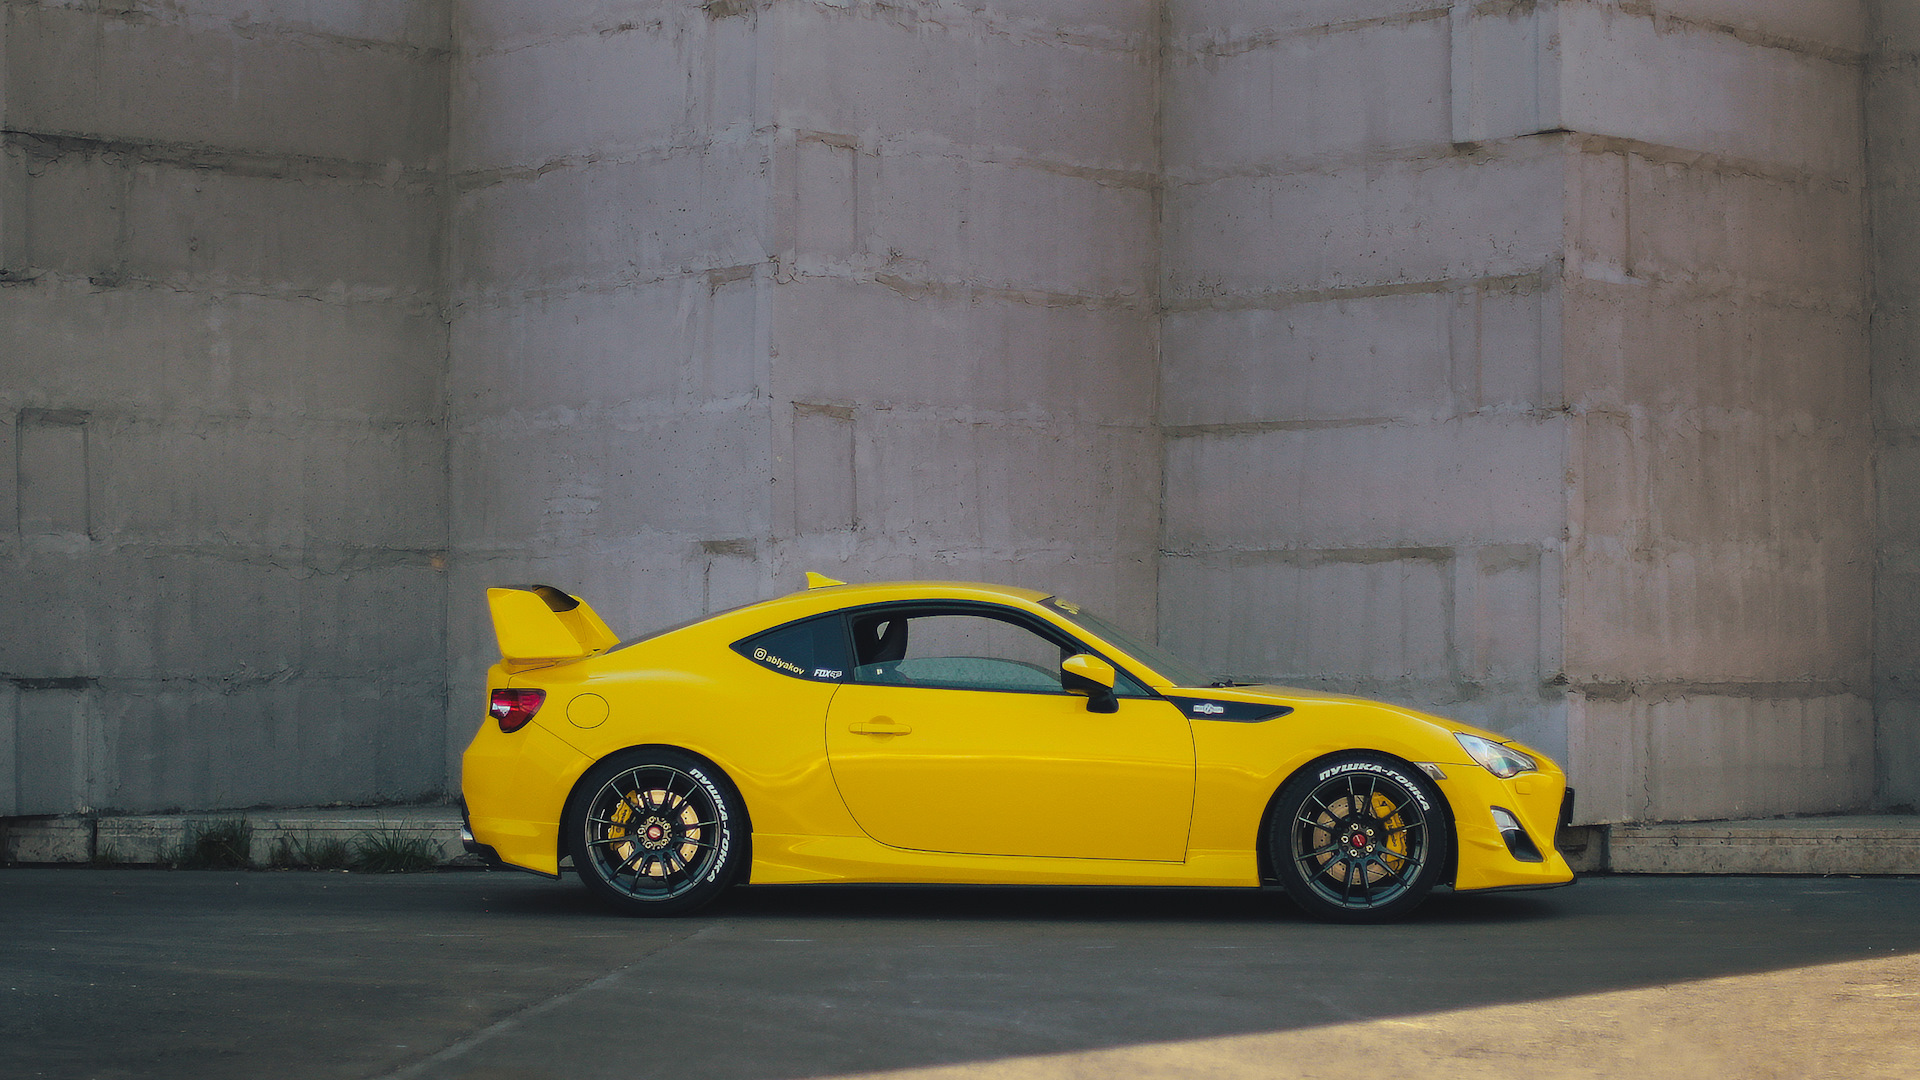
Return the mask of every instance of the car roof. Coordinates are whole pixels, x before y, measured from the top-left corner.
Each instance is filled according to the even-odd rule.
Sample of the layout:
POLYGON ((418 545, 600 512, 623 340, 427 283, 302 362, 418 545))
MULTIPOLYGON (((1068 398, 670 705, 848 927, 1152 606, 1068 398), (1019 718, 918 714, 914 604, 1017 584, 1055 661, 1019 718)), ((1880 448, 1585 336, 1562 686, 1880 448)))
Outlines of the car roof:
POLYGON ((846 583, 820 586, 801 590, 788 596, 836 596, 833 606, 845 604, 877 602, 898 599, 1011 599, 1029 602, 1038 602, 1053 594, 1020 587, 978 582, 935 580, 917 580, 865 583, 846 583))
POLYGON ((1053 594, 1025 588, 977 582, 924 580, 821 585, 737 609, 725 615, 738 615, 749 621, 760 620, 776 623, 841 609, 886 603, 933 600, 965 601, 1019 605, 1033 605, 1053 594))
POLYGON ((843 609, 882 603, 943 600, 1036 605, 1052 594, 1025 588, 976 582, 926 580, 821 585, 695 618, 626 638, 612 652, 686 632, 738 634, 843 609))

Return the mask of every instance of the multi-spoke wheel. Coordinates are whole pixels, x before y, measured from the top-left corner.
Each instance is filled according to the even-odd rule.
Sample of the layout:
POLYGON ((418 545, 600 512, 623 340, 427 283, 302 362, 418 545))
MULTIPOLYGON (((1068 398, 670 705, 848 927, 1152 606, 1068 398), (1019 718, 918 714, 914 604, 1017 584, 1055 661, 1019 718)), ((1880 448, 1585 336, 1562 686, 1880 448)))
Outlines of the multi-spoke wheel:
POLYGON ((671 748, 644 748, 610 756, 590 770, 577 787, 563 823, 575 870, 591 891, 628 913, 656 915, 679 914, 706 904, 732 883, 740 863, 744 826, 738 795, 726 778, 709 765, 671 748))
POLYGON ((1290 780, 1275 803, 1266 829, 1272 865, 1291 897, 1314 916, 1335 921, 1372 922, 1402 917, 1426 898, 1444 868, 1452 831, 1446 808, 1435 786, 1415 768, 1384 756, 1355 753, 1324 760, 1290 780))

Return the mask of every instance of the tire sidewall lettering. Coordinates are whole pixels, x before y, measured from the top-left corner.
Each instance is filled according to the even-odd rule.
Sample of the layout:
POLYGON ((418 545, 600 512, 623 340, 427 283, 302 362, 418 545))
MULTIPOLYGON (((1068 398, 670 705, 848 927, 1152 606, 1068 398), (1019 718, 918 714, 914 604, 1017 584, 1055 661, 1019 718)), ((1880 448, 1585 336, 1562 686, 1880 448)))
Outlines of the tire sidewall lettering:
POLYGON ((1431 813, 1432 807, 1423 786, 1398 770, 1376 762, 1350 761, 1322 770, 1318 773, 1317 782, 1322 782, 1346 773, 1361 772, 1379 775, 1398 783, 1416 799, 1423 812, 1431 813))
POLYGON ((716 881, 729 864, 731 834, 728 801, 718 788, 701 769, 694 767, 687 770, 688 774, 701 784, 716 808, 719 819, 720 845, 706 878, 709 883, 716 881))

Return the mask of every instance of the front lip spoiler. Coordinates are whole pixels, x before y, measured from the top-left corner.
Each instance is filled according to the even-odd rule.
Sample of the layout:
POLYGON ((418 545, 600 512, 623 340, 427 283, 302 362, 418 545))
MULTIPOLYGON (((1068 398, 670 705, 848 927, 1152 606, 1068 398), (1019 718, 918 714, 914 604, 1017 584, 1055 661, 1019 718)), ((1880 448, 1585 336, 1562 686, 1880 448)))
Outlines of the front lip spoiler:
POLYGON ((1479 895, 1495 893, 1539 891, 1569 887, 1578 884, 1578 875, 1564 882, 1540 883, 1531 883, 1497 886, 1465 890, 1450 887, 1450 891, 1458 895, 1479 895))

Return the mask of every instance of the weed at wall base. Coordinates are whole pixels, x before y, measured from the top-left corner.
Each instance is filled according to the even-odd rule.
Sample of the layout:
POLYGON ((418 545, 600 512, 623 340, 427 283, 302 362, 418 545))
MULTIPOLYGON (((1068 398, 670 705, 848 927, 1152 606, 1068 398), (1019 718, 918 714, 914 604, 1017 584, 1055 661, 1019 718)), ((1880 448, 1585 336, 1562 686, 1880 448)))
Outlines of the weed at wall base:
POLYGON ((244 818, 233 818, 217 821, 190 821, 186 823, 180 847, 169 861, 173 866, 184 869, 245 869, 251 865, 250 851, 252 828, 244 818))
POLYGON ((441 846, 430 837, 407 833, 399 829, 385 828, 359 836, 355 841, 352 868, 363 872, 382 873, 420 872, 437 868, 441 861, 441 846))
POLYGON ((269 858, 269 866, 278 869, 340 870, 350 868, 354 857, 348 841, 333 837, 313 838, 310 834, 300 837, 284 834, 277 838, 269 858))

